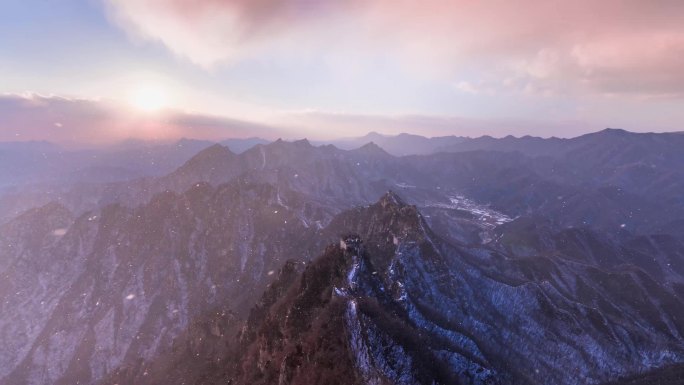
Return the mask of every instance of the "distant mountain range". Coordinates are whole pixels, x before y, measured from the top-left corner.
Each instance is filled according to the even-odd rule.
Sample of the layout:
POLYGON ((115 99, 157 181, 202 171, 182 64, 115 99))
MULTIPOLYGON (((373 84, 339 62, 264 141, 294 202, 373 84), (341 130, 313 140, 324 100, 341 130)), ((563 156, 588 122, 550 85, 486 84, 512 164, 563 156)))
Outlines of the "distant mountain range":
POLYGON ((339 148, 348 150, 360 147, 368 143, 374 143, 378 145, 388 152, 396 156, 413 155, 422 155, 429 154, 441 151, 441 149, 470 140, 470 138, 457 136, 449 136, 428 138, 423 136, 404 133, 394 136, 384 135, 374 132, 372 132, 364 136, 356 138, 343 139, 324 142, 318 142, 315 144, 332 144, 339 148))
POLYGON ((0 145, 0 156, 18 161, 15 171, 4 166, 6 189, 0 196, 0 378, 0 384, 565 384, 679 384, 684 363, 684 134, 639 134, 610 129, 571 139, 509 138, 426 138, 404 135, 380 138, 356 146, 352 140, 331 144, 250 139, 219 144, 187 140, 171 144, 128 142, 107 150, 93 160, 90 152, 66 152, 48 143, 8 143, 0 145), (89 168, 99 163, 104 169, 71 178, 73 167, 89 168), (133 170, 119 175, 106 171, 111 167, 133 170), (23 169, 33 177, 21 180, 14 172, 23 169))

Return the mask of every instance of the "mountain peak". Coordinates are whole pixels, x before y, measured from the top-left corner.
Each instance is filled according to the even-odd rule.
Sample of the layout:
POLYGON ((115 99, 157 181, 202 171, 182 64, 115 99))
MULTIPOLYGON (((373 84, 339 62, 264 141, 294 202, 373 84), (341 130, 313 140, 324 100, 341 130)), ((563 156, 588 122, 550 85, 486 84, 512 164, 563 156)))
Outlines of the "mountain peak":
POLYGON ((306 138, 303 139, 294 141, 292 143, 297 146, 306 147, 312 147, 312 146, 308 139, 306 138))
POLYGON ((360 149, 367 149, 382 150, 382 148, 372 141, 369 142, 360 147, 360 149))
POLYGON ((603 136, 620 137, 624 137, 628 135, 633 134, 632 133, 626 130, 618 128, 606 128, 602 130, 595 133, 594 134, 596 135, 603 136))
POLYGON ((378 145, 373 141, 371 141, 352 151, 362 154, 370 155, 385 156, 390 156, 390 154, 386 152, 383 148, 378 145))
POLYGON ((631 137, 635 135, 635 134, 626 130, 617 128, 606 128, 600 131, 588 133, 569 140, 581 143, 585 142, 592 143, 595 141, 621 139, 626 139, 631 137))
POLYGON ((195 144, 199 144, 206 143, 208 144, 208 141, 205 141, 189 138, 184 137, 179 139, 174 143, 177 147, 188 146, 195 144))
POLYGON ((292 141, 288 141, 281 139, 283 138, 278 138, 277 140, 267 145, 267 147, 278 148, 283 148, 306 149, 315 147, 305 138, 298 140, 292 141))
POLYGON ((382 208, 392 207, 400 208, 408 205, 392 190, 388 190, 380 199, 378 203, 382 208))
POLYGON ((218 143, 216 143, 207 147, 203 150, 198 153, 198 155, 204 153, 206 154, 211 153, 222 152, 226 151, 230 152, 230 150, 226 147, 218 143))
POLYGON ((229 148, 217 143, 206 148, 198 153, 179 168, 179 171, 185 172, 190 171, 195 172, 198 170, 208 167, 215 167, 230 161, 236 156, 229 148))
POLYGON ((208 159, 227 158, 231 158, 236 155, 227 147, 217 143, 206 148, 198 153, 193 159, 197 158, 198 159, 208 159))
MULTIPOLYGON (((424 236, 423 220, 417 208, 404 202, 402 198, 392 191, 387 191, 377 202, 366 207, 358 207, 342 213, 332 220, 326 231, 332 236, 343 234, 358 234, 371 249, 377 248, 378 245, 388 242, 392 243, 392 234, 417 240, 424 236)), ((386 259, 387 255, 379 259, 386 259)))
POLYGON ((387 138, 387 136, 379 133, 375 131, 372 131, 368 133, 362 138, 364 138, 372 140, 373 138, 378 139, 387 138))

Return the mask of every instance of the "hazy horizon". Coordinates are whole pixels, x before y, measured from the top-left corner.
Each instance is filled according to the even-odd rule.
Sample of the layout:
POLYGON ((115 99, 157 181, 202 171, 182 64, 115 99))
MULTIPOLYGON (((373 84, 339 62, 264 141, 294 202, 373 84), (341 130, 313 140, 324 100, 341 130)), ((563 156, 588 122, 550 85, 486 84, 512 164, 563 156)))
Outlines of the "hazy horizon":
POLYGON ((493 135, 485 134, 474 136, 450 134, 430 136, 422 135, 411 132, 401 132, 394 134, 388 134, 372 131, 356 136, 343 136, 324 139, 302 136, 292 136, 266 137, 250 135, 243 136, 208 138, 199 138, 183 136, 168 138, 142 138, 133 136, 104 142, 53 141, 46 139, 30 139, 0 140, 0 144, 43 143, 57 146, 64 149, 71 150, 102 149, 113 148, 129 144, 152 145, 167 145, 176 144, 183 141, 193 141, 219 144, 234 141, 264 141, 270 143, 280 140, 291 142, 306 140, 315 146, 331 144, 352 143, 359 143, 358 148, 373 141, 375 136, 385 139, 395 139, 404 136, 419 137, 427 139, 454 138, 472 139, 485 138, 503 139, 509 137, 519 139, 528 138, 551 139, 574 139, 585 135, 596 134, 609 130, 624 131, 631 134, 658 134, 663 133, 684 134, 684 131, 669 131, 665 132, 649 131, 638 132, 626 130, 620 128, 608 127, 599 130, 586 132, 571 136, 543 136, 524 134, 517 135, 509 134, 493 135))

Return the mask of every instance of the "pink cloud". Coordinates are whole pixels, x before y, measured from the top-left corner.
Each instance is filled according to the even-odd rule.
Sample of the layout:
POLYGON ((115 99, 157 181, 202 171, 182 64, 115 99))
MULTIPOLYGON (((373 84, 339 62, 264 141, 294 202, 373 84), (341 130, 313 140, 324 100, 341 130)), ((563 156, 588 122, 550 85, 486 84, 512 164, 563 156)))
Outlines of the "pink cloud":
POLYGON ((76 99, 54 96, 43 96, 35 94, 18 95, 6 94, 0 96, 0 141, 23 140, 47 140, 64 142, 79 141, 95 142, 97 138, 109 138, 115 129, 112 123, 113 110, 108 105, 94 100, 76 99))
POLYGON ((630 34, 617 38, 596 40, 585 44, 574 47, 573 55, 582 72, 581 77, 596 89, 609 93, 629 93, 646 94, 652 96, 684 96, 684 34, 661 33, 651 34, 630 34))
POLYGON ((454 84, 475 79, 459 79, 462 73, 472 74, 474 68, 503 90, 512 89, 522 92, 581 92, 637 94, 649 96, 672 95, 681 96, 684 76, 680 70, 684 37, 684 5, 679 0, 604 0, 552 1, 530 0, 519 1, 421 0, 331 1, 289 0, 108 0, 110 11, 116 21, 137 38, 161 42, 174 52, 204 67, 211 67, 264 55, 331 56, 345 62, 358 62, 357 56, 391 56, 396 63, 431 76, 441 77, 454 84))
POLYGON ((266 42, 271 41, 276 37, 290 39, 299 39, 303 34, 308 33, 311 26, 318 24, 325 27, 318 15, 330 15, 333 11, 343 7, 338 2, 326 1, 317 2, 306 0, 283 1, 275 0, 197 0, 108 0, 110 12, 113 18, 136 38, 158 41, 164 44, 175 53, 186 57, 196 64, 206 67, 211 67, 217 63, 234 60, 259 50, 266 42))

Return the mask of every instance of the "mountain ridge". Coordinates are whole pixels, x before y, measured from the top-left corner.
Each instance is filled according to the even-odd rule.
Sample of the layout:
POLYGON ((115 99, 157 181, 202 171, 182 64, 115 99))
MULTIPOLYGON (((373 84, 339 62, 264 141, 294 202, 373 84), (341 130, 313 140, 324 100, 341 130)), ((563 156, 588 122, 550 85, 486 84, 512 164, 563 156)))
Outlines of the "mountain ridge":
MULTIPOLYGON (((231 354, 209 357, 226 363, 203 380, 212 383, 230 381, 234 384, 281 383, 286 384, 334 383, 453 384, 546 384, 550 378, 557 384, 601 383, 620 373, 633 376, 636 357, 610 351, 625 343, 664 366, 684 353, 684 346, 669 345, 668 349, 676 356, 656 358, 669 333, 683 333, 657 321, 657 313, 640 313, 627 305, 625 291, 633 296, 652 295, 661 297, 644 301, 675 301, 668 306, 670 316, 676 316, 681 301, 650 279, 639 269, 601 271, 552 257, 514 258, 509 261, 492 248, 472 248, 446 243, 432 232, 415 206, 407 204, 396 194, 388 192, 372 205, 344 212, 332 220, 322 235, 329 240, 336 234, 340 242, 330 244, 301 271, 298 263, 288 262, 285 267, 251 313, 247 329, 239 333, 238 346, 231 354), (641 322, 654 325, 660 330, 651 344, 641 339, 650 327, 642 328, 641 322), (550 356, 537 365, 528 357, 545 357, 559 344, 564 347, 564 356, 550 356), (616 303, 635 317, 635 321, 617 321, 616 303), (615 286, 607 279, 590 278, 597 276, 621 275, 626 286, 615 286), (521 322, 536 331, 531 335, 511 327, 510 322, 521 322), (582 281, 594 279, 575 288, 567 287, 568 273, 582 281), (588 305, 595 294, 610 299, 611 304, 588 305), (524 346, 513 342, 520 338, 533 338, 534 342, 524 346), (512 313, 513 305, 503 299, 512 296, 519 307, 512 313), (630 330, 631 338, 619 337, 619 330, 630 330), (598 357, 606 361, 600 368, 591 364, 598 357), (578 372, 570 376, 566 369, 574 365, 578 372), (554 335, 543 332, 543 328, 552 328, 554 335), (583 331, 592 338, 577 338, 583 331), (645 284, 651 287, 647 292, 639 288, 645 284), (493 317, 498 314, 505 317, 497 322, 493 317), (532 258, 538 267, 528 264, 532 258)), ((201 359, 183 365, 204 367, 201 359)), ((161 374, 152 364, 146 370, 161 374)), ((182 354, 175 362, 185 362, 182 354)))

